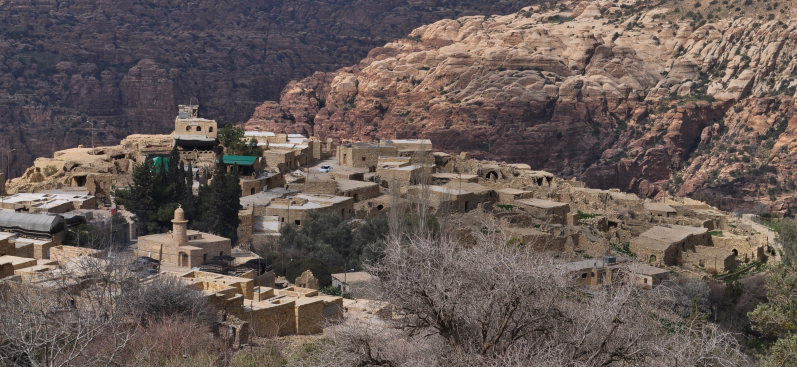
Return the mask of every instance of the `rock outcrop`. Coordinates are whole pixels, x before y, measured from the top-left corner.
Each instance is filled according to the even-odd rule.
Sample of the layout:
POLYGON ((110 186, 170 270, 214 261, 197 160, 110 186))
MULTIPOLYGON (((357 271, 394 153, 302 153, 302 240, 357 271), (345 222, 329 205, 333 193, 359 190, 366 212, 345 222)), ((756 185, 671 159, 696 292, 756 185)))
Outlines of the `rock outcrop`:
POLYGON ((329 71, 355 62, 365 56, 370 49, 406 34, 415 27, 444 18, 473 14, 514 12, 530 2, 519 0, 481 1, 469 0, 305 1, 208 1, 137 0, 121 1, 97 0, 0 0, 0 163, 4 172, 7 158, 13 176, 18 175, 38 156, 47 156, 56 150, 81 144, 90 146, 93 134, 96 145, 115 144, 130 133, 164 133, 170 131, 177 106, 195 99, 205 108, 202 114, 226 123, 245 121, 263 100, 277 98, 281 89, 291 79, 305 77, 316 71, 329 71))
POLYGON ((652 197, 667 191, 684 195, 697 195, 725 208, 791 210, 795 175, 794 156, 797 119, 793 114, 797 81, 797 23, 788 1, 777 6, 755 3, 746 7, 741 3, 698 2, 698 7, 681 2, 609 1, 562 2, 556 9, 533 6, 511 15, 443 20, 414 30, 409 36, 371 51, 359 64, 289 83, 278 101, 261 104, 246 125, 251 129, 302 132, 339 140, 426 137, 443 150, 469 152, 476 157, 528 163, 537 168, 584 179, 591 187, 618 188, 652 197))

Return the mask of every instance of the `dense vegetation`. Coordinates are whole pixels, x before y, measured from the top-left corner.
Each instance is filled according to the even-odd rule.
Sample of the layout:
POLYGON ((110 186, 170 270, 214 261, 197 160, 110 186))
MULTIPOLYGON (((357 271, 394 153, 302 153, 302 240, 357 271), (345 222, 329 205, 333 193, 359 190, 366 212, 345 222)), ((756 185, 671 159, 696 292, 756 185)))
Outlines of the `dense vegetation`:
POLYGON ((157 160, 150 158, 133 169, 133 185, 124 189, 120 189, 115 192, 117 203, 136 215, 140 234, 162 233, 171 229, 174 210, 179 206, 183 206, 190 228, 223 236, 236 240, 241 191, 237 171, 229 172, 223 164, 217 164, 211 182, 200 187, 198 196, 194 196, 192 189, 193 181, 192 167, 174 163, 179 161, 179 153, 174 149, 168 159, 157 160))
POLYGON ((767 297, 767 302, 758 305, 749 316, 753 324, 753 329, 761 334, 766 349, 761 355, 761 366, 768 367, 797 365, 797 221, 788 218, 780 223, 779 239, 783 248, 783 262, 770 269, 766 283, 767 297))
POLYGON ((265 246, 255 249, 259 254, 272 262, 276 272, 282 274, 292 280, 305 270, 311 270, 318 279, 322 287, 331 284, 331 274, 347 271, 362 271, 363 265, 378 258, 384 245, 388 230, 387 215, 379 215, 358 223, 347 222, 336 214, 326 214, 312 213, 302 228, 289 224, 282 227, 280 237, 273 246, 265 246))
POLYGON ((225 153, 231 155, 255 156, 260 157, 263 151, 262 148, 258 147, 258 142, 254 137, 245 142, 245 130, 239 126, 228 125, 220 130, 218 136, 219 141, 225 148, 225 153))

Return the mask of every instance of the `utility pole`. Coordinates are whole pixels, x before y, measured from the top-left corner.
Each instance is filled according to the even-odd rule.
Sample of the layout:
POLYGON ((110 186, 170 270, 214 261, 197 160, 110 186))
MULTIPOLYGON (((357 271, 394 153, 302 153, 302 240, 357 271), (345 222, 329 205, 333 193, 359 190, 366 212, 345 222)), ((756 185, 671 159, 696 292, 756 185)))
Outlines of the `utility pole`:
MULTIPOLYGON (((11 179, 10 170, 10 157, 11 153, 15 151, 17 149, 7 149, 6 151, 5 149, 6 161, 6 166, 5 177, 6 183, 11 179)), ((4 203, 4 198, 6 194, 5 186, 5 184, 1 193, 0 191, 0 203, 4 203)))
POLYGON ((16 151, 15 147, 14 149, 9 149, 5 150, 6 154, 6 178, 7 180, 10 179, 10 172, 9 174, 10 168, 10 156, 12 152, 16 151))
POLYGON ((95 146, 94 140, 95 132, 95 122, 92 120, 87 118, 87 122, 91 127, 91 145, 93 149, 95 146))

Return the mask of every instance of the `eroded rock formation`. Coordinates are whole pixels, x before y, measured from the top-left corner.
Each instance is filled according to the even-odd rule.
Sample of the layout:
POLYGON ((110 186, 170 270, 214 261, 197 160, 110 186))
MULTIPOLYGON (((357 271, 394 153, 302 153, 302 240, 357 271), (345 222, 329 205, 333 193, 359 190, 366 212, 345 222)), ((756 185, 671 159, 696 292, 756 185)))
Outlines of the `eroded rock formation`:
POLYGON ((364 57, 371 48, 406 34, 415 27, 444 18, 472 14, 514 12, 530 1, 510 0, 493 1, 459 0, 251 1, 98 0, 0 0, 0 164, 5 172, 6 155, 13 174, 18 176, 37 156, 49 156, 53 151, 82 144, 90 147, 93 128, 95 144, 115 144, 130 133, 162 133, 170 131, 177 104, 197 99, 205 110, 202 114, 226 123, 245 121, 263 100, 274 98, 289 80, 351 64, 364 57))
POLYGON ((439 149, 470 152, 477 157, 522 162, 563 175, 583 177, 590 186, 626 190, 653 197, 667 190, 683 195, 698 195, 726 208, 789 210, 795 203, 791 198, 797 176, 793 151, 797 150, 795 104, 797 42, 795 14, 788 1, 777 5, 707 2, 698 7, 683 2, 587 1, 561 4, 555 10, 533 6, 511 15, 444 20, 415 29, 408 37, 373 50, 359 64, 289 83, 278 102, 263 103, 246 125, 250 128, 306 133, 343 140, 399 137, 429 137, 439 149))

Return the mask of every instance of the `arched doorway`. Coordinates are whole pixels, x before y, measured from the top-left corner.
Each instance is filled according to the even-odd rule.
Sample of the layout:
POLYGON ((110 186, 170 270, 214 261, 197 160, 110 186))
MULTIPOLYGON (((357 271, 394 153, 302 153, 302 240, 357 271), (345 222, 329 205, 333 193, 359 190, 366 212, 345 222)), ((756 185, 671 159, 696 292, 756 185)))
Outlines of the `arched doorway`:
POLYGON ((499 176, 497 172, 495 171, 490 171, 485 175, 486 179, 491 180, 498 180, 499 176))
POLYGON ((188 254, 184 253, 185 252, 180 252, 179 254, 178 265, 181 267, 188 267, 189 265, 189 259, 188 254))
POLYGON ((654 264, 657 260, 657 259, 656 255, 650 255, 649 262, 650 264, 654 264))

